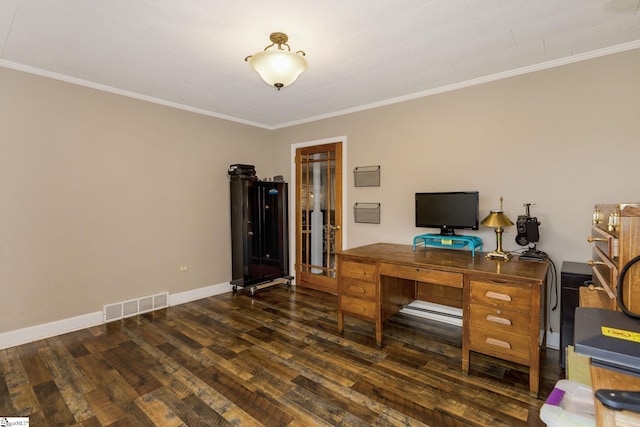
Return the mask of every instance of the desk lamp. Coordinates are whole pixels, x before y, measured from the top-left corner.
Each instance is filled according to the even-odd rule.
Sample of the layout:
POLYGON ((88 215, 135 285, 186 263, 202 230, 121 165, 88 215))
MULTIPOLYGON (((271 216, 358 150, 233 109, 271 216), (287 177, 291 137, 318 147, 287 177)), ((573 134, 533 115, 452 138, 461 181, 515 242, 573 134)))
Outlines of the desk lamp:
POLYGON ((497 246, 496 250, 486 255, 487 260, 495 258, 502 259, 506 261, 510 260, 510 254, 503 251, 502 248, 502 239, 503 227, 512 226, 514 225, 508 217, 503 213, 503 199, 501 196, 500 201, 500 209, 496 211, 490 211, 490 214, 480 222, 484 226, 495 228, 497 246))

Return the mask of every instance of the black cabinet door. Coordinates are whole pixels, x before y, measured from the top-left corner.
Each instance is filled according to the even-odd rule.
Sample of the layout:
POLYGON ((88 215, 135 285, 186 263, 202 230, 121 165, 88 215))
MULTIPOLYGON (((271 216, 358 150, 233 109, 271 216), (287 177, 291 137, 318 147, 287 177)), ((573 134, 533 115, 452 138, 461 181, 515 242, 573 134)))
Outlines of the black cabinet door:
POLYGON ((288 263, 288 251, 285 250, 287 246, 287 231, 285 227, 287 211, 286 188, 286 184, 280 183, 266 182, 263 186, 262 229, 262 273, 263 277, 275 278, 288 274, 284 271, 288 263))
POLYGON ((246 267, 245 275, 244 279, 245 283, 258 281, 262 276, 263 239, 262 234, 264 230, 263 217, 263 203, 262 196, 263 190, 258 181, 248 181, 246 186, 245 213, 246 229, 247 233, 246 238, 247 253, 245 261, 246 267))
POLYGON ((264 282, 288 275, 288 219, 287 184, 279 182, 264 182, 253 179, 231 179, 231 186, 232 272, 232 284, 243 286, 264 282))

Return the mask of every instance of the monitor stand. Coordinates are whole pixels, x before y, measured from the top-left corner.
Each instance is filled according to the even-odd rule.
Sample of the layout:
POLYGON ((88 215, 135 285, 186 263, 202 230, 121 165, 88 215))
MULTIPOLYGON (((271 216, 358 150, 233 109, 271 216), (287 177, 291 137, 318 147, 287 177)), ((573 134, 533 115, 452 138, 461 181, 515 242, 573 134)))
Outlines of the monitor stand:
POLYGON ((460 249, 468 246, 472 253, 472 257, 475 256, 475 249, 482 250, 483 242, 478 236, 446 235, 429 233, 420 235, 414 237, 413 242, 413 250, 415 251, 417 246, 421 245, 425 246, 430 246, 448 249, 460 249))

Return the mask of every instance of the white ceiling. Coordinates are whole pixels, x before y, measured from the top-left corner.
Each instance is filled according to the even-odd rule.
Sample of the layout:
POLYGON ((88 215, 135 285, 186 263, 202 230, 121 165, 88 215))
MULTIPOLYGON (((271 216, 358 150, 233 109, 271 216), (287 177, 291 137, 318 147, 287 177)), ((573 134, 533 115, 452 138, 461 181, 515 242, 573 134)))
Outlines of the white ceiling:
POLYGON ((640 0, 251 0, 0 0, 0 65, 271 129, 376 106, 619 51, 640 47, 640 0), (291 50, 305 50, 310 68, 292 85, 279 92, 264 83, 243 59, 270 44, 269 33, 277 31, 288 33, 291 50))

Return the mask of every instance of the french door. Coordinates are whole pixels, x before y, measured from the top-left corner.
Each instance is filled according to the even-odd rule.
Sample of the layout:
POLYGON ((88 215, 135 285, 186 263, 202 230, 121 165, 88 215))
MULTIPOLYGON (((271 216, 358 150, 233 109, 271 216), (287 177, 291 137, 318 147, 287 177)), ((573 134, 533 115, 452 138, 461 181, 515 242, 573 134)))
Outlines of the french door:
POLYGON ((296 149, 296 284, 328 292, 337 293, 337 286, 335 252, 342 248, 342 141, 320 145, 296 149))

